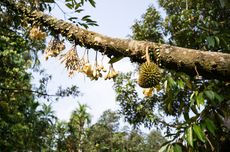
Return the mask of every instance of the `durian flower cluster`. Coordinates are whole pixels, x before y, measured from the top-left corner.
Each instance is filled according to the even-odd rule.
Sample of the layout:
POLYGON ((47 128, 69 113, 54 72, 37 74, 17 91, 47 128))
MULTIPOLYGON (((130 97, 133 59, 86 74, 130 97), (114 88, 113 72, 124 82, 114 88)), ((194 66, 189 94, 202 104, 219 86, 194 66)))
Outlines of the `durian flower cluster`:
POLYGON ((94 64, 90 64, 89 59, 88 61, 88 57, 84 58, 83 57, 82 64, 82 69, 81 67, 80 72, 84 73, 84 74, 92 80, 99 80, 97 79, 103 77, 103 74, 102 73, 107 71, 105 67, 101 64, 103 63, 98 63, 97 59, 95 59, 95 63, 94 64))
POLYGON ((81 64, 80 59, 76 51, 76 47, 75 46, 71 48, 66 54, 62 55, 61 54, 60 60, 61 58, 61 63, 63 63, 64 61, 65 65, 65 66, 69 72, 69 76, 71 76, 75 73, 74 72, 78 71, 81 66, 81 64))
POLYGON ((40 28, 41 27, 33 26, 30 31, 29 35, 30 39, 35 40, 44 40, 46 38, 47 34, 46 33, 41 31, 40 28))
MULTIPOLYGON (((102 63, 103 57, 100 63, 97 59, 97 55, 96 53, 95 63, 93 64, 92 65, 89 61, 88 54, 88 50, 86 50, 82 58, 79 58, 76 47, 74 46, 65 54, 61 55, 61 63, 64 63, 69 73, 69 76, 71 76, 75 74, 75 72, 79 72, 84 74, 92 80, 98 80, 98 79, 103 77, 103 76, 107 71, 107 70, 103 65, 102 63)), ((113 65, 111 64, 108 72, 105 76, 104 78, 105 80, 115 78, 118 74, 113 67, 113 65)))
POLYGON ((63 41, 62 41, 58 38, 54 38, 56 39, 51 39, 51 40, 48 44, 48 45, 45 50, 45 57, 46 61, 49 57, 55 57, 59 55, 61 51, 63 51, 65 49, 65 45, 63 41))
MULTIPOLYGON (((95 62, 96 63, 92 64, 89 62, 88 53, 88 49, 86 54, 85 52, 82 58, 79 57, 77 52, 76 45, 75 45, 69 50, 65 54, 61 54, 62 51, 66 49, 65 44, 63 40, 60 40, 59 36, 55 36, 57 37, 51 39, 46 48, 44 52, 45 52, 45 57, 46 61, 49 57, 56 57, 60 55, 61 64, 62 63, 64 63, 66 68, 68 71, 69 76, 72 76, 77 72, 83 73, 92 80, 97 80, 100 78, 104 77, 105 80, 112 79, 118 76, 118 72, 116 71, 115 70, 112 64, 111 63, 108 71, 103 65, 102 62, 98 62, 97 57, 97 53, 96 55, 95 62)), ((45 39, 47 35, 45 32, 41 31, 40 26, 33 26, 30 31, 29 34, 30 39, 35 40, 43 40, 45 39)))
POLYGON ((105 75, 105 80, 110 79, 112 79, 118 76, 118 72, 116 71, 115 70, 112 64, 111 64, 108 72, 106 76, 105 75))

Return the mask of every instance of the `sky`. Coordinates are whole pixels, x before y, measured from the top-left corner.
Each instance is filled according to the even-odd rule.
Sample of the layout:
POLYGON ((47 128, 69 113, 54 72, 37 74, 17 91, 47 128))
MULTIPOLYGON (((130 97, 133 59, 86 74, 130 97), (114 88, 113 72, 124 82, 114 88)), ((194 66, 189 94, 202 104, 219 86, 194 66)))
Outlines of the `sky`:
MULTIPOLYGON (((113 84, 112 80, 107 80, 91 81, 86 77, 81 74, 77 74, 72 77, 68 77, 68 73, 64 67, 64 65, 60 64, 60 61, 52 58, 46 61, 45 62, 44 57, 43 55, 40 56, 42 68, 45 68, 47 73, 53 75, 53 78, 48 88, 50 92, 54 91, 58 86, 66 86, 77 85, 82 94, 82 95, 76 98, 65 98, 53 103, 53 109, 55 113, 60 120, 69 120, 72 111, 76 109, 78 104, 77 102, 83 103, 89 106, 89 112, 92 116, 92 123, 95 123, 104 111, 108 109, 115 110, 119 108, 118 104, 115 100, 115 93, 113 89, 113 84)), ((87 5, 83 8, 85 9, 84 15, 88 14, 91 15, 92 19, 98 21, 96 22, 100 25, 96 27, 90 27, 90 30, 96 32, 112 37, 124 38, 128 38, 127 36, 131 34, 131 30, 130 28, 136 19, 140 19, 141 15, 143 14, 150 4, 153 4, 153 1, 149 0, 96 0, 96 8, 91 7, 87 5)), ((115 70, 123 72, 133 71, 134 68, 131 64, 128 59, 124 59, 114 64, 115 70)), ((52 13, 55 16, 59 18, 63 18, 62 12, 56 7, 52 13)), ((90 56, 94 57, 96 51, 90 51, 90 56)), ((106 66, 108 59, 103 62, 106 66)), ((79 52, 82 52, 82 49, 79 49, 79 52)))

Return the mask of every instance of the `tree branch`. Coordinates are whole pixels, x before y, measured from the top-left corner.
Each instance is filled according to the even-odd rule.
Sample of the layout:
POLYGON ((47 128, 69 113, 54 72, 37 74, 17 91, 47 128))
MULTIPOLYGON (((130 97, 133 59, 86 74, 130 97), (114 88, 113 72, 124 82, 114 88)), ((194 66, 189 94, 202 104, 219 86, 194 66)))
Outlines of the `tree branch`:
POLYGON ((108 56, 120 56, 129 57, 132 61, 141 63, 145 60, 142 57, 145 55, 145 50, 147 46, 152 50, 160 49, 159 56, 157 55, 157 51, 154 51, 154 60, 157 60, 158 57, 162 67, 165 68, 183 72, 188 74, 191 76, 195 76, 196 74, 195 66, 200 75, 207 79, 217 79, 226 81, 230 81, 230 54, 225 53, 204 51, 191 49, 172 46, 165 44, 159 44, 151 42, 143 41, 138 41, 127 39, 123 39, 113 38, 80 28, 75 25, 48 15, 40 11, 32 11, 27 8, 23 5, 13 4, 6 0, 2 0, 1 2, 11 6, 13 10, 22 14, 26 17, 27 20, 33 24, 38 24, 47 27, 52 31, 66 37, 69 41, 75 41, 79 45, 87 48, 91 48, 98 51, 102 52, 108 56))
POLYGON ((11 91, 20 93, 21 92, 28 92, 40 95, 41 96, 56 97, 60 97, 60 95, 53 95, 41 92, 33 90, 27 89, 22 89, 12 88, 8 88, 0 87, 0 90, 11 91))

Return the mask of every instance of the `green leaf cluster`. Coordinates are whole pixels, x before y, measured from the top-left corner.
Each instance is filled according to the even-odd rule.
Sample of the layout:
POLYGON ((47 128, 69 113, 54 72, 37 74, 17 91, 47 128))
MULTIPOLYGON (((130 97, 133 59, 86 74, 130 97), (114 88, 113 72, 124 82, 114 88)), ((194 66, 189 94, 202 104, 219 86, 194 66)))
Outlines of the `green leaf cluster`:
POLYGON ((74 10, 75 14, 74 16, 72 15, 67 19, 74 23, 76 23, 76 25, 80 25, 84 27, 84 28, 88 28, 90 26, 97 26, 99 25, 95 22, 97 21, 92 20, 90 15, 86 15, 81 18, 77 16, 78 14, 83 12, 85 10, 81 8, 86 4, 84 3, 89 2, 92 7, 96 7, 96 2, 93 0, 82 0, 78 1, 74 0, 65 0, 65 4, 70 10, 74 10))

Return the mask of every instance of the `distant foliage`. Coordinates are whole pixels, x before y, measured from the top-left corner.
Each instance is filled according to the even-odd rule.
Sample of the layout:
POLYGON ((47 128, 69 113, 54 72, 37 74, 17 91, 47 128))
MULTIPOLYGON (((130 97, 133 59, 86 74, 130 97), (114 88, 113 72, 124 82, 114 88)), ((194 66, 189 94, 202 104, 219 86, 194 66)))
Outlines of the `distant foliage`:
MULTIPOLYGON (((68 122, 58 122, 57 124, 55 136, 56 134, 57 140, 56 138, 57 146, 55 149, 57 151, 78 151, 95 152, 99 151, 104 152, 112 151, 133 152, 145 151, 146 152, 157 152, 162 144, 162 143, 166 141, 161 135, 158 131, 152 131, 148 134, 143 134, 140 130, 136 129, 131 129, 127 126, 121 129, 121 125, 119 124, 120 120, 120 115, 116 112, 109 110, 104 111, 98 121, 94 124, 88 126, 86 125, 80 129, 78 125, 81 123, 80 118, 84 116, 88 115, 87 111, 80 111, 84 105, 80 104, 79 103, 79 107, 72 113, 71 120, 68 122), (81 112, 76 114, 76 111, 81 112)), ((83 122, 87 122, 88 116, 83 119, 82 123, 83 122)))

